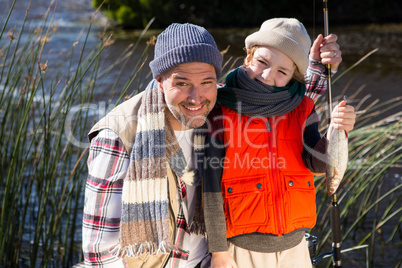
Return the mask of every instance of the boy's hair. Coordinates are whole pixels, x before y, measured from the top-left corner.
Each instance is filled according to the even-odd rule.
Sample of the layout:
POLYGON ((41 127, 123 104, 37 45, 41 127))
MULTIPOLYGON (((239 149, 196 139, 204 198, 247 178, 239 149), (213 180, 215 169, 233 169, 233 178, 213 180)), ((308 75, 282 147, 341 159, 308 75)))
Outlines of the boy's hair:
MULTIPOLYGON (((248 49, 245 48, 247 55, 249 55, 249 57, 246 56, 244 60, 244 66, 248 67, 250 64, 252 59, 253 59, 255 52, 259 46, 260 45, 255 45, 248 49)), ((295 71, 292 78, 291 82, 293 82, 295 80, 300 82, 304 84, 307 84, 307 82, 303 73, 301 73, 299 69, 295 63, 296 66, 295 71)))
POLYGON ((303 24, 295 18, 276 18, 265 21, 260 27, 259 31, 255 32, 248 36, 245 40, 246 50, 256 45, 272 47, 279 50, 289 57, 294 62, 301 73, 305 73, 308 66, 308 56, 311 45, 311 40, 303 24))

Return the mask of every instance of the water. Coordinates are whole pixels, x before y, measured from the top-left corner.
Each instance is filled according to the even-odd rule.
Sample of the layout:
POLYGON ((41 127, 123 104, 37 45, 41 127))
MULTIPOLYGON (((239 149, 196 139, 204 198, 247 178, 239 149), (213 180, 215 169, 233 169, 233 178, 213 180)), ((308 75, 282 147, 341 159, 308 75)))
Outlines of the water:
MULTIPOLYGON (((348 73, 338 82, 333 85, 333 96, 341 93, 347 84, 348 89, 345 94, 351 96, 360 87, 365 86, 363 90, 359 93, 357 99, 361 99, 368 95, 367 104, 377 99, 383 101, 402 96, 402 24, 400 25, 346 27, 340 28, 332 27, 331 32, 337 33, 339 37, 338 42, 341 46, 343 60, 338 75, 349 67, 366 54, 377 47, 378 51, 365 60, 357 67, 348 73)), ((58 29, 46 47, 46 58, 49 62, 49 66, 53 65, 57 69, 59 54, 69 50, 75 41, 82 42, 89 23, 94 12, 90 5, 91 0, 67 0, 58 2, 57 11, 53 19, 58 25, 58 29)), ((223 30, 211 30, 220 50, 225 50, 230 43, 230 47, 225 57, 225 61, 230 58, 237 59, 236 66, 242 63, 244 38, 256 29, 227 29, 223 30)), ((108 49, 104 57, 104 67, 112 63, 130 43, 135 42, 133 35, 138 37, 138 33, 116 33, 115 42, 108 49)), ((33 0, 29 9, 28 26, 46 12, 51 0, 33 0)), ((7 27, 20 27, 28 5, 28 1, 17 1, 17 2, 7 27)), ((88 47, 93 47, 98 41, 106 20, 103 16, 99 15, 94 19, 94 25, 88 40, 88 47)), ((399 252, 398 247, 388 247, 379 258, 383 258, 383 263, 394 263, 399 260, 397 256, 399 252)), ((97 89, 95 102, 99 103, 105 101, 105 96, 109 96, 109 88, 114 81, 105 81, 97 89)), ((392 169, 386 174, 385 179, 391 184, 401 183, 400 166, 392 169)), ((0 0, 0 21, 3 22, 12 0, 0 0)), ((320 27, 308 30, 311 35, 318 35, 320 27)), ((158 33, 158 31, 149 31, 145 40, 158 33)), ((136 91, 137 82, 128 91, 136 91)), ((135 59, 129 64, 128 69, 136 64, 135 59)), ((359 257, 364 256, 364 252, 356 253, 359 257)), ((117 70, 112 73, 112 77, 117 75, 117 70)), ((120 80, 124 81, 128 78, 123 76, 120 80)), ((149 53, 149 57, 152 58, 152 49, 149 53)), ((380 241, 378 248, 383 246, 380 241)), ((141 46, 137 51, 142 52, 141 46)), ((348 247, 355 246, 349 243, 348 247)), ((388 231, 384 227, 383 232, 388 231)), ((378 267, 386 267, 379 264, 378 267)), ((395 111, 400 110, 400 106, 395 111)), ((146 45, 142 44, 142 48, 146 45)))
MULTIPOLYGON (((373 99, 378 98, 382 100, 402 96, 402 24, 397 25, 345 27, 339 28, 335 27, 331 28, 331 32, 335 32, 339 37, 338 42, 341 46, 343 61, 338 74, 350 66, 367 53, 376 48, 379 50, 364 61, 355 69, 342 78, 342 83, 333 84, 334 95, 341 92, 346 82, 353 80, 350 86, 352 93, 354 89, 364 84, 366 87, 361 94, 371 94, 373 99)), ((90 5, 92 1, 88 0, 68 0, 59 2, 53 21, 58 24, 58 29, 47 46, 50 51, 49 56, 55 55, 59 52, 70 49, 72 44, 83 36, 82 32, 87 30, 88 25, 95 10, 90 5)), ((220 50, 224 50, 230 44, 229 52, 224 56, 227 61, 231 56, 240 58, 243 56, 244 38, 255 29, 232 29, 230 30, 211 30, 220 50)), ((130 34, 115 34, 117 38, 106 56, 106 60, 113 60, 133 41, 130 34)), ((29 9, 28 24, 43 15, 49 7, 51 0, 33 0, 29 9)), ((29 1, 17 1, 8 26, 20 28, 29 1)), ((94 45, 98 40, 106 20, 104 16, 98 14, 94 21, 93 29, 89 39, 89 46, 94 45)), ((0 17, 3 22, 11 4, 12 0, 0 0, 0 17)), ((321 27, 317 26, 313 29, 308 29, 310 35, 319 34, 321 27)), ((100 87, 99 94, 108 89, 100 87)), ((159 32, 158 31, 148 33, 148 37, 159 32)), ((148 55, 152 58, 152 50, 148 55)))

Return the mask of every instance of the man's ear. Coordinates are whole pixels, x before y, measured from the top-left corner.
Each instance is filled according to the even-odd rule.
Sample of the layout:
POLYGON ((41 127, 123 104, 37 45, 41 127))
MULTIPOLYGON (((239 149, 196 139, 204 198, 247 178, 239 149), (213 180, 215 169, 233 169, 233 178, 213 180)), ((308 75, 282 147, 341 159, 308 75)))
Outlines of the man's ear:
POLYGON ((162 80, 162 76, 160 76, 155 79, 157 83, 159 91, 160 89, 162 93, 164 93, 162 80))

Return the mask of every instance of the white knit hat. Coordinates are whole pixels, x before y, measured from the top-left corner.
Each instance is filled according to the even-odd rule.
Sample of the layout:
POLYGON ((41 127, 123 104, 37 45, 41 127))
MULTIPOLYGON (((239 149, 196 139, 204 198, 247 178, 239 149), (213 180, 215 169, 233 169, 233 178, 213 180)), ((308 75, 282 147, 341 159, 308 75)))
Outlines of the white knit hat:
POLYGON ((255 45, 265 45, 279 50, 292 59, 302 74, 306 72, 308 65, 308 56, 311 44, 311 40, 303 24, 296 19, 292 18, 276 18, 265 21, 258 31, 248 36, 245 41, 246 49, 249 49, 255 45))

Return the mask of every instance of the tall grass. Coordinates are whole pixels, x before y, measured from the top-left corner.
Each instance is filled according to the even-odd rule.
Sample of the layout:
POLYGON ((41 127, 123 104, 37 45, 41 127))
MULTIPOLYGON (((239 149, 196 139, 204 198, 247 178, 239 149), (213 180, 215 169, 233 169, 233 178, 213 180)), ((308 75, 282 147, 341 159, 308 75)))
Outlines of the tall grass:
MULTIPOLYGON (((396 253, 401 241, 400 237, 402 217, 401 199, 402 195, 402 186, 399 178, 386 176, 392 167, 400 171, 402 152, 402 130, 401 117, 402 97, 397 97, 387 101, 371 100, 370 95, 359 96, 364 86, 357 90, 351 89, 346 86, 338 100, 345 94, 351 95, 347 101, 355 107, 357 114, 355 129, 349 133, 349 161, 348 168, 340 186, 337 191, 339 205, 341 209, 342 236, 343 250, 356 246, 367 245, 369 249, 369 256, 366 256, 365 251, 352 251, 344 254, 345 267, 365 267, 366 257, 368 258, 370 267, 398 267, 401 263, 399 258, 387 252, 387 250, 396 253)), ((331 198, 326 194, 325 180, 321 177, 317 177, 317 201, 319 218, 316 226, 312 232, 320 237, 319 250, 328 249, 332 242, 331 235, 329 213, 331 206, 331 198)), ((326 107, 325 101, 321 101, 317 109, 322 112, 326 107)), ((321 262, 320 267, 325 267, 321 262)), ((323 123, 322 129, 326 128, 323 123)))
MULTIPOLYGON (((71 40, 70 50, 56 57, 62 57, 56 65, 47 60, 53 58, 45 52, 53 34, 57 34, 57 24, 52 22, 57 6, 57 2, 51 6, 41 20, 28 25, 27 20, 29 7, 20 29, 6 30, 9 16, 13 10, 5 17, 0 37, 0 146, 1 150, 0 175, 0 238, 0 267, 70 267, 81 259, 81 217, 84 187, 86 179, 86 161, 87 151, 86 134, 98 109, 89 105, 94 99, 97 86, 113 70, 127 62, 135 52, 137 44, 128 47, 111 67, 102 68, 102 57, 107 46, 111 44, 111 38, 103 32, 97 44, 91 48, 87 46, 92 26, 92 21, 88 23, 85 35, 75 40, 71 40)), ((124 86, 124 90, 119 90, 119 100, 124 96, 135 78, 140 75, 147 53, 146 48, 124 86)))

